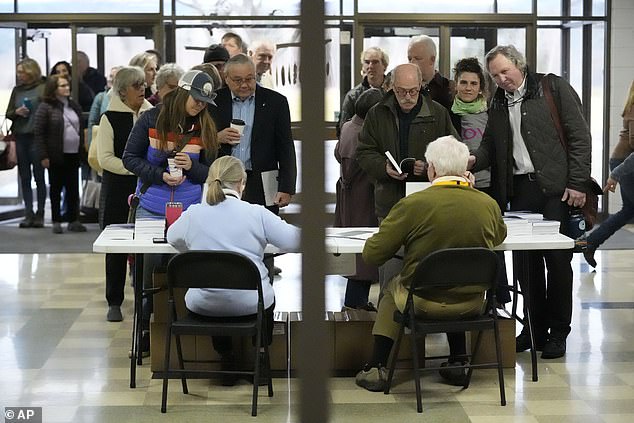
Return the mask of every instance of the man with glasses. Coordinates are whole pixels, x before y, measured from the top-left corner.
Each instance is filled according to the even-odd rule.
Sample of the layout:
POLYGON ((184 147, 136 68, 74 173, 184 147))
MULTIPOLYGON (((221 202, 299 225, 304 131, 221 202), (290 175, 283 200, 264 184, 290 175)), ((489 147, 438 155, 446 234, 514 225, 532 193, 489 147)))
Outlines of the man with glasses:
POLYGON ((295 193, 296 175, 297 171, 294 145, 290 125, 290 112, 286 97, 272 90, 256 85, 256 67, 249 57, 243 54, 239 54, 230 58, 225 65, 225 82, 227 86, 219 90, 215 102, 217 107, 210 107, 210 111, 218 129, 218 137, 221 144, 220 155, 231 155, 242 160, 247 171, 247 180, 243 199, 252 203, 264 205, 270 210, 277 214, 280 208, 288 205, 295 193), (265 192, 263 184, 274 178, 274 171, 278 172, 277 180, 278 186, 277 191, 273 193, 271 202, 265 202, 265 192))
MULTIPOLYGON (((388 214, 393 205, 405 196, 405 182, 428 181, 424 156, 427 145, 436 139, 448 135, 452 135, 459 140, 459 136, 452 124, 447 110, 442 106, 431 99, 428 93, 420 90, 423 82, 420 69, 415 64, 403 64, 396 67, 393 72, 394 78, 393 90, 385 95, 380 103, 369 110, 359 137, 359 143, 357 149, 357 158, 360 166, 373 180, 375 188, 375 212, 380 221, 388 214), (398 163, 407 158, 414 158, 413 166, 400 174, 392 165, 385 155, 388 150, 398 163)), ((379 268, 379 279, 382 289, 388 280, 397 273, 402 265, 401 261, 391 260, 379 268)))

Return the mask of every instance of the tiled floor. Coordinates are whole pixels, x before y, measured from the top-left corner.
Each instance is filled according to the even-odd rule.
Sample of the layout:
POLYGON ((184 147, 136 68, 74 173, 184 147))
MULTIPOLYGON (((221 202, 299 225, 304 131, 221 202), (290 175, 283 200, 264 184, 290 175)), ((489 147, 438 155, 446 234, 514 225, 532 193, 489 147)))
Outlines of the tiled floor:
MULTIPOLYGON (((131 290, 124 304, 125 321, 108 324, 105 319, 103 256, 98 254, 0 255, 0 408, 7 406, 43 406, 44 422, 154 422, 233 421, 298 422, 298 379, 274 379, 275 396, 271 399, 261 394, 258 419, 250 418, 250 385, 245 382, 230 388, 221 387, 214 381, 191 381, 189 395, 182 395, 177 382, 172 382, 167 415, 160 414, 160 381, 151 380, 148 363, 139 369, 137 389, 129 389, 129 361, 127 357, 131 324, 131 290)), ((508 406, 500 407, 495 371, 476 371, 469 389, 465 390, 441 384, 436 374, 424 378, 424 415, 416 415, 413 383, 403 374, 397 374, 398 384, 391 395, 367 392, 356 387, 353 378, 332 378, 330 383, 331 421, 342 422, 428 421, 451 422, 541 422, 634 422, 634 345, 631 340, 634 323, 634 256, 632 251, 598 251, 599 269, 592 273, 577 254, 573 263, 575 274, 573 331, 568 339, 568 352, 564 359, 539 362, 540 382, 531 382, 528 353, 519 354, 516 369, 505 371, 508 406)), ((276 281, 278 310, 299 310, 299 257, 288 255, 278 260, 284 276, 276 281)), ((344 287, 341 277, 329 277, 327 281, 327 309, 340 310, 344 287)))

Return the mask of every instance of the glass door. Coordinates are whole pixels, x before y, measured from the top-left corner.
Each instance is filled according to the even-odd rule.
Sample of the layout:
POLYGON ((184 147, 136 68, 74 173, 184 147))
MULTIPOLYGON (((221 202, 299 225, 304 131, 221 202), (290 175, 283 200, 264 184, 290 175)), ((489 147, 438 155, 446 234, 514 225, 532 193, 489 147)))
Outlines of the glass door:
MULTIPOLYGON (((476 57, 482 62, 487 51, 499 44, 514 44, 520 52, 526 54, 526 45, 527 31, 525 26, 510 27, 490 26, 467 26, 456 23, 449 23, 436 26, 418 25, 414 23, 400 23, 396 25, 364 25, 362 50, 372 46, 380 47, 388 53, 390 58, 389 70, 402 63, 407 63, 407 48, 412 36, 427 35, 433 39, 437 46, 436 67, 441 74, 449 79, 453 78, 452 68, 459 59, 466 57, 476 57)), ((353 80, 360 80, 358 73, 358 59, 360 55, 360 51, 353 54, 354 67, 353 80)))

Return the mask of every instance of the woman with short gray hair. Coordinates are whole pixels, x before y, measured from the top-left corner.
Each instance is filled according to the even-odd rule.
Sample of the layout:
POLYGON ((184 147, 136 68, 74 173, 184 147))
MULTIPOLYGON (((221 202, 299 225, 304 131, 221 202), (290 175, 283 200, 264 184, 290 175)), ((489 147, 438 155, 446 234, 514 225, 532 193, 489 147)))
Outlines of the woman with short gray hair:
POLYGON ((172 91, 178 87, 178 81, 184 73, 184 71, 180 66, 175 63, 166 63, 157 72, 155 81, 157 90, 153 95, 148 98, 148 101, 153 105, 160 103, 166 94, 172 91))
MULTIPOLYGON (((129 134, 138 117, 153 106, 145 98, 144 94, 146 86, 145 73, 140 67, 128 66, 120 69, 114 78, 111 99, 107 110, 101 117, 98 134, 96 139, 99 164, 104 169, 100 196, 99 221, 102 229, 110 224, 126 222, 129 207, 127 201, 128 196, 135 191, 137 178, 125 168, 121 159, 129 134)), ((124 298, 127 258, 126 254, 106 254, 106 297, 109 308, 106 319, 112 322, 122 321, 123 317, 120 308, 124 298)))

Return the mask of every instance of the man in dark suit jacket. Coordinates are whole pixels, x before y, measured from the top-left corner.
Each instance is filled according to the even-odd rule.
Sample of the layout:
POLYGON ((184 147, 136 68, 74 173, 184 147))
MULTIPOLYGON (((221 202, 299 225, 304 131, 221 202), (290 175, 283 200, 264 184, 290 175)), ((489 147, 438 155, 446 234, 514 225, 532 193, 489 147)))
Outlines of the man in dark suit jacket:
POLYGON ((217 127, 219 140, 221 144, 220 155, 232 155, 241 159, 247 170, 247 181, 243 199, 252 203, 264 205, 276 214, 280 208, 288 205, 295 190, 297 172, 295 151, 290 124, 290 113, 287 99, 282 95, 272 90, 264 88, 256 84, 256 68, 250 58, 243 54, 239 54, 229 59, 225 65, 225 78, 226 86, 217 92, 216 106, 211 105, 209 109, 217 127), (261 173, 278 170, 278 188, 275 194, 273 204, 266 204, 261 173), (231 127, 231 121, 238 119, 244 121, 245 125, 241 134, 238 129, 231 127))

